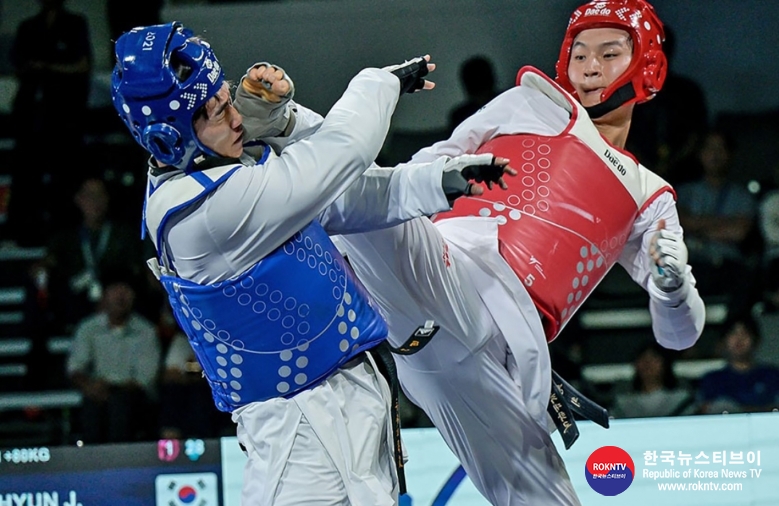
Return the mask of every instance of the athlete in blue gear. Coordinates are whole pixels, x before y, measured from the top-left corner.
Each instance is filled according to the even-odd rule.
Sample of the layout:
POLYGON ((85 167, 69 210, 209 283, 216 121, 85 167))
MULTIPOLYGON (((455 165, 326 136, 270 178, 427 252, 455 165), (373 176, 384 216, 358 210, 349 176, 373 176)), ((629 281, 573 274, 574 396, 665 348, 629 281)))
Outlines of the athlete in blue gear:
MULTIPOLYGON (((397 505, 399 480, 393 461, 396 452, 390 415, 390 389, 369 352, 387 338, 387 327, 373 300, 352 274, 328 236, 392 226, 412 218, 450 209, 450 196, 442 185, 455 173, 467 194, 469 186, 461 174, 471 175, 483 168, 500 185, 508 161, 481 154, 439 159, 431 163, 368 169, 383 144, 398 97, 403 93, 434 86, 423 78, 434 67, 426 56, 386 69, 368 68, 358 74, 313 135, 276 156, 266 144, 244 139, 243 117, 235 108, 220 65, 209 45, 178 23, 135 28, 118 39, 112 84, 113 104, 135 139, 151 154, 143 220, 159 254, 148 263, 164 285, 176 316, 204 370, 218 409, 232 413, 240 442, 248 457, 241 500, 245 504, 397 505)), ((262 93, 262 88, 240 87, 239 93, 262 93)))

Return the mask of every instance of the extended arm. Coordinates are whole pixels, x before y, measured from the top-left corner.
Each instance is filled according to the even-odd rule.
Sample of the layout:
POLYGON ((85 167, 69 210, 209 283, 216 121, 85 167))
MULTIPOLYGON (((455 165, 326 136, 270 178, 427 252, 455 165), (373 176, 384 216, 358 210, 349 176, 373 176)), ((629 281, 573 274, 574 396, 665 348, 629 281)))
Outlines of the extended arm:
MULTIPOLYGON (((176 216, 166 231, 170 252, 180 276, 201 283, 218 282, 245 270, 280 246, 295 233, 307 226, 367 170, 383 144, 401 87, 401 80, 391 72, 374 68, 362 71, 353 79, 342 97, 332 108, 316 133, 287 147, 279 156, 272 155, 264 163, 253 166, 236 167, 220 187, 188 213, 176 216)), ((159 192, 176 190, 176 180, 163 186, 159 192)), ((188 178, 181 181, 182 185, 199 184, 188 178)))
MULTIPOLYGON (((319 114, 292 101, 295 90, 293 81, 281 67, 265 62, 259 62, 250 67, 242 78, 235 95, 235 106, 244 117, 244 145, 250 146, 258 141, 268 143, 278 154, 288 145, 298 140, 307 138, 318 130, 323 120, 319 114)), ((397 77, 400 83, 400 93, 410 93, 422 89, 432 89, 435 84, 423 78, 434 69, 436 65, 429 63, 429 56, 415 58, 402 64, 383 68, 397 77)))
MULTIPOLYGON (((414 217, 433 214, 450 208, 441 190, 442 163, 399 166, 393 169, 381 168, 374 164, 331 205, 318 218, 328 232, 332 234, 354 233, 393 225, 414 217)), ((236 94, 235 105, 244 118, 244 143, 254 144, 258 141, 267 143, 278 153, 295 142, 308 138, 322 126, 323 117, 291 100, 294 94, 294 83, 281 68, 265 63, 254 64, 243 78, 236 94), (264 84, 246 84, 258 82, 261 75, 264 84), (278 83, 278 78, 286 82, 278 83), (276 69, 269 73, 268 68, 276 69)))
MULTIPOLYGON (((488 165, 489 157, 476 157, 453 160, 449 157, 439 157, 429 163, 403 164, 393 168, 381 168, 375 165, 360 177, 330 206, 318 217, 330 234, 348 234, 392 226, 419 216, 427 216, 450 209, 451 201, 469 189, 464 178, 458 176, 468 163, 488 165)), ((244 142, 262 141, 271 145, 276 152, 308 137, 320 128, 322 121, 321 116, 291 100, 294 93, 294 83, 280 67, 260 62, 249 69, 236 93, 235 105, 244 117, 244 142)))
POLYGON ((291 234, 307 225, 342 193, 369 167, 384 142, 391 116, 399 96, 399 80, 390 73, 377 69, 366 69, 355 77, 342 97, 333 107, 315 134, 290 146, 278 157, 273 157, 261 166, 240 169, 226 181, 220 191, 215 192, 203 203, 212 241, 224 251, 234 251, 240 256, 263 257, 284 242, 291 234), (217 222, 219 227, 209 225, 217 222))
POLYGON ((503 174, 515 175, 516 171, 507 165, 507 159, 496 159, 490 154, 456 156, 455 158, 440 157, 430 163, 402 164, 393 168, 372 168, 365 173, 319 217, 329 234, 345 234, 370 231, 395 225, 411 219, 449 210, 453 201, 460 196, 468 194, 480 194, 483 190, 482 186, 473 185, 469 181, 488 181, 488 185, 495 183, 506 189, 507 185, 502 178, 503 174))

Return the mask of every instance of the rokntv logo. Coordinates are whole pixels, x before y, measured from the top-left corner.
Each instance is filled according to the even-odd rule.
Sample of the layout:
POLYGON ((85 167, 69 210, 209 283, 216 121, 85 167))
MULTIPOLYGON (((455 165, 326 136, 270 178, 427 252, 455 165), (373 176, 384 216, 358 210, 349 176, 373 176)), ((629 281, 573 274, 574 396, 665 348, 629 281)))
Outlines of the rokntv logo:
POLYGON ((586 480, 593 490, 604 496, 615 496, 625 491, 631 484, 635 475, 635 470, 633 461, 629 454, 619 447, 613 446, 604 446, 594 451, 587 460, 585 470, 586 480))

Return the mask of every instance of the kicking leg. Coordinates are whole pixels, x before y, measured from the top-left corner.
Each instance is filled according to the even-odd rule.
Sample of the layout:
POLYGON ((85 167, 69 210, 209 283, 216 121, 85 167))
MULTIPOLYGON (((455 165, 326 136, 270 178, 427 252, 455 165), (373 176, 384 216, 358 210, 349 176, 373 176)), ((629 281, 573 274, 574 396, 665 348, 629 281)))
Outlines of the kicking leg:
POLYGON ((452 343, 437 335, 428 346, 416 355, 399 358, 399 377, 408 397, 425 411, 439 430, 450 448, 457 456, 475 486, 492 504, 538 506, 552 505, 576 506, 580 504, 561 459, 546 427, 538 424, 522 401, 521 389, 509 374, 506 364, 508 348, 501 338, 492 339, 488 345, 463 361, 447 361, 452 343), (436 370, 425 370, 427 353, 436 353, 436 370), (439 367, 443 361, 447 367, 439 367))

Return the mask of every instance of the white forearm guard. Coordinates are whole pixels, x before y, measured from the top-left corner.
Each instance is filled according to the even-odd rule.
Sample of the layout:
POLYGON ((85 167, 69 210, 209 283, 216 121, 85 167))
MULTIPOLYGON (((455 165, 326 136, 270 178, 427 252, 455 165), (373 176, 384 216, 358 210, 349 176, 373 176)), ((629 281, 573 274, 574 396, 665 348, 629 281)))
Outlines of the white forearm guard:
POLYGON ((666 292, 662 290, 653 282, 648 283, 648 292, 650 296, 650 312, 652 319, 652 327, 657 342, 666 348, 680 350, 688 348, 695 344, 703 330, 706 315, 704 303, 695 286, 695 280, 688 265, 685 271, 682 285, 677 289, 671 292, 666 292))

